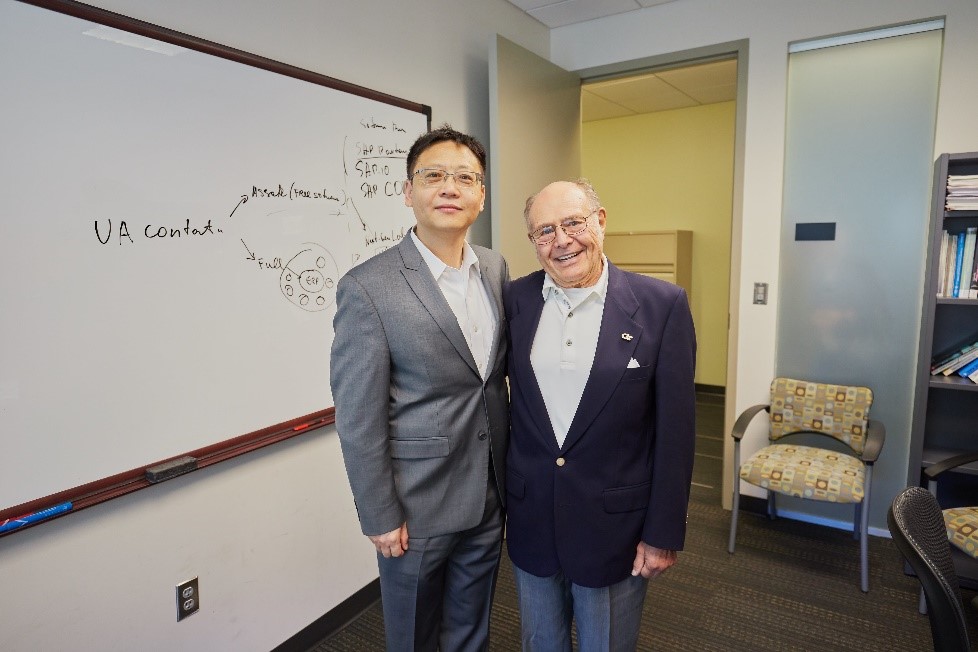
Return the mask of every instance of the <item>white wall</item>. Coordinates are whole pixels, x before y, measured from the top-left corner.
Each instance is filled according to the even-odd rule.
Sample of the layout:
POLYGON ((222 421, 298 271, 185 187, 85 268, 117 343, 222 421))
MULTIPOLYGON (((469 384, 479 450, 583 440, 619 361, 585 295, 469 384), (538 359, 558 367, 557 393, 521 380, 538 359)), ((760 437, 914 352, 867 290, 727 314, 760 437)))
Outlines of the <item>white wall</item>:
MULTIPOLYGON (((3 594, 0 621, 3 650, 268 650, 283 642, 377 577, 373 549, 359 531, 335 433, 330 427, 0 539, 0 573, 3 594), (177 624, 174 585, 195 576, 200 577, 201 612, 177 624)), ((92 5, 432 106, 434 125, 447 121, 488 143, 488 45, 496 32, 543 56, 550 50, 547 29, 503 0, 462 0, 327 2, 319 0, 168 0, 95 0, 92 5)), ((488 209, 473 231, 473 240, 487 245, 489 241, 488 209)))
MULTIPOLYGON (((788 47, 790 42, 943 16, 947 16, 934 157, 943 152, 978 151, 978 124, 974 109, 978 104, 978 83, 974 68, 978 57, 978 2, 967 0, 810 0, 803 3, 775 0, 683 0, 551 31, 551 60, 569 70, 580 70, 747 39, 749 47, 746 94, 740 98, 746 112, 742 204, 734 210, 742 219, 742 248, 732 256, 741 261, 733 297, 740 296, 731 313, 740 317, 735 327, 738 362, 726 388, 735 392, 735 403, 728 402, 728 430, 737 414, 747 406, 766 401, 775 367, 775 340, 778 291, 783 159, 788 47), (752 284, 758 281, 771 283, 769 305, 752 305, 752 284)), ((755 428, 745 441, 745 454, 760 446, 759 428, 755 428)), ((887 436, 909 439, 909 432, 891 432, 887 436)), ((730 469, 725 469, 725 488, 731 485, 730 469)))

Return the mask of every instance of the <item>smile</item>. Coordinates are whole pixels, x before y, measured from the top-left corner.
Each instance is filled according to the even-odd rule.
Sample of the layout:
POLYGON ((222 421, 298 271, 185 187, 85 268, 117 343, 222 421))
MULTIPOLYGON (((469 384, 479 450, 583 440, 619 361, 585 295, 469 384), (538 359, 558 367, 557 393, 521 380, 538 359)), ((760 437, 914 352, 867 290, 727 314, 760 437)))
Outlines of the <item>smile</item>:
POLYGON ((574 252, 576 253, 569 254, 555 258, 557 259, 554 259, 560 262, 564 262, 573 258, 580 254, 582 252, 574 252))

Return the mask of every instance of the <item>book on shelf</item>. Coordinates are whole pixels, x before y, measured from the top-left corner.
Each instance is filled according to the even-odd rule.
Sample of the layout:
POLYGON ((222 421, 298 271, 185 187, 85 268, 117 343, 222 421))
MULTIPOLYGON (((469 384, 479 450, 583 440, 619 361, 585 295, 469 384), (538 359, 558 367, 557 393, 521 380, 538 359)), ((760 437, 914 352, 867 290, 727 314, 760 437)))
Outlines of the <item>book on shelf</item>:
POLYGON ((955 261, 957 250, 958 234, 948 234, 948 245, 945 254, 946 261, 945 264, 944 290, 941 296, 948 297, 952 296, 955 265, 955 261))
POLYGON ((948 246, 950 235, 947 231, 942 231, 941 236, 941 240, 938 263, 937 284, 938 282, 937 293, 937 297, 943 297, 946 292, 947 256, 948 246))
POLYGON ((978 352, 978 334, 974 334, 967 339, 961 342, 953 347, 935 355, 932 359, 930 369, 931 375, 939 375, 954 364, 962 357, 972 352, 978 352))
POLYGON ((968 297, 970 299, 978 299, 978 239, 976 239, 976 248, 972 265, 972 274, 968 297))
POLYGON ((961 368, 957 370, 956 375, 963 377, 969 377, 978 370, 978 359, 975 359, 961 367, 961 368))
POLYGON ((956 241, 956 252, 955 256, 953 277, 951 297, 957 297, 960 290, 960 285, 965 244, 966 239, 965 234, 957 234, 956 241))
POLYGON ((955 296, 958 298, 970 298, 970 288, 971 284, 976 244, 976 233, 978 233, 978 227, 970 227, 966 229, 965 235, 964 246, 962 252, 961 275, 960 286, 958 291, 955 296))
POLYGON ((945 376, 952 376, 961 368, 978 358, 978 347, 975 347, 957 358, 940 373, 945 376))
POLYGON ((975 383, 978 383, 978 370, 975 371, 968 375, 969 380, 970 380, 975 383))

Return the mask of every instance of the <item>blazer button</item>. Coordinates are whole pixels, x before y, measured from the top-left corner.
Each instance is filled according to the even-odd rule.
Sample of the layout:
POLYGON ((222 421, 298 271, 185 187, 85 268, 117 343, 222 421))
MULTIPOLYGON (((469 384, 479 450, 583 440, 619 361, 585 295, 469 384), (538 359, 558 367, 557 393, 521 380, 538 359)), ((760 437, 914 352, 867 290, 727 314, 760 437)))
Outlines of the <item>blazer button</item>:
POLYGON ((564 457, 560 457, 556 459, 556 463, 558 467, 563 467, 566 463, 564 457))
POLYGON ((487 438, 487 434, 483 432, 480 432, 478 436, 478 439, 481 440, 486 440, 487 438))

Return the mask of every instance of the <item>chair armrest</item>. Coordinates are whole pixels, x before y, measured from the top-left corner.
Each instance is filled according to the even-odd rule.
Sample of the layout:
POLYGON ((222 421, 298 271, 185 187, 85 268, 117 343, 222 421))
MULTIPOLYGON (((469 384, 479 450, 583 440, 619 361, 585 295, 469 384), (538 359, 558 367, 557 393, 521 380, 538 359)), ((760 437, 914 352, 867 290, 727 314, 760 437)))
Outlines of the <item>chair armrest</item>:
POLYGON ((930 480, 934 480, 941 474, 949 470, 971 462, 978 461, 978 451, 953 456, 926 468, 924 472, 930 480))
POLYGON ((877 420, 868 419, 867 438, 861 458, 864 463, 869 464, 873 464, 878 458, 885 439, 885 427, 883 423, 877 420))
POLYGON ((739 442, 745 433, 749 424, 759 412, 769 410, 769 404, 761 404, 752 406, 743 411, 736 421, 731 434, 735 441, 739 442))

